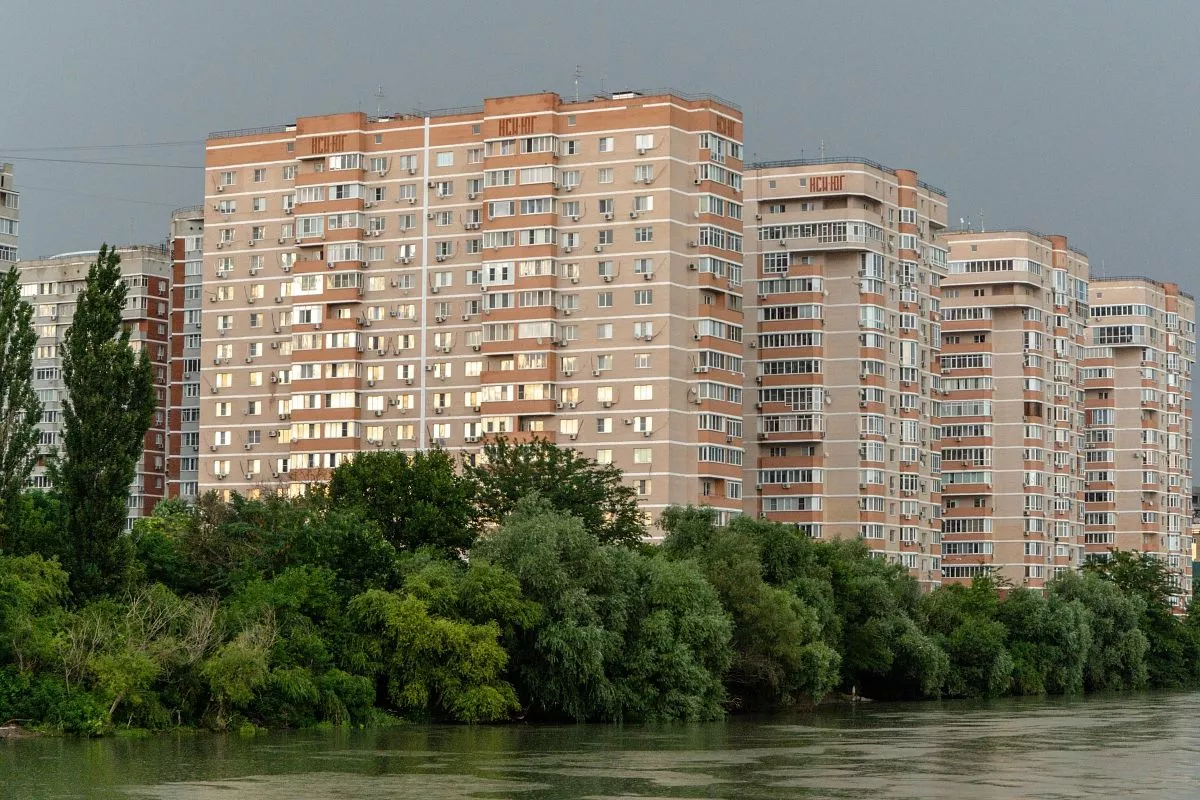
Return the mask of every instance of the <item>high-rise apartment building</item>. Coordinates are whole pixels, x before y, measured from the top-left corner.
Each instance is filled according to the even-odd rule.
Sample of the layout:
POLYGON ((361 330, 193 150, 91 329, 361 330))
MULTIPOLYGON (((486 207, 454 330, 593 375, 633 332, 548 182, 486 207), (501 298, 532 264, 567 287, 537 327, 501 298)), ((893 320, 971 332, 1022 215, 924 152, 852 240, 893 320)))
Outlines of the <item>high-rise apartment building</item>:
POLYGON ((18 258, 19 208, 19 195, 14 185, 12 163, 0 164, 0 270, 7 270, 18 258))
POLYGON ((942 330, 940 419, 943 521, 942 572, 945 580, 964 582, 988 572, 1017 586, 1041 587, 1057 572, 1079 566, 1083 559, 1084 395, 1080 372, 1088 319, 1088 261, 1086 255, 1070 247, 1065 237, 1010 230, 948 233, 942 238, 949 248, 949 273, 942 286, 942 330))
POLYGON ((170 240, 172 264, 169 383, 167 496, 191 501, 199 494, 199 432, 201 373, 201 316, 203 304, 203 205, 177 210, 172 214, 170 240))
POLYGON ((747 219, 747 268, 755 278, 747 309, 748 368, 746 383, 746 420, 754 438, 747 464, 746 512, 797 525, 816 537, 861 537, 871 549, 905 565, 926 587, 939 581, 940 506, 936 430, 941 282, 946 270, 946 252, 935 240, 946 225, 946 193, 918 180, 917 173, 860 160, 800 160, 749 165, 746 175, 747 219))
MULTIPOLYGON (((158 405, 145 439, 144 450, 130 494, 128 522, 149 514, 166 493, 167 421, 166 410, 171 259, 165 247, 140 245, 118 248, 123 282, 129 287, 123 318, 131 330, 131 347, 148 352, 153 365, 158 405)), ((38 336, 33 365, 34 386, 44 407, 38 447, 43 455, 61 448, 63 386, 60 346, 73 318, 77 296, 83 291, 90 266, 96 260, 97 252, 87 251, 19 262, 23 298, 34 307, 34 324, 38 336)), ((49 486, 45 466, 39 463, 31 477, 31 486, 42 489, 49 486)))
POLYGON ((622 468, 650 513, 671 504, 708 503, 726 518, 742 509, 742 116, 736 107, 719 99, 668 92, 623 92, 575 103, 549 93, 489 99, 479 108, 369 118, 361 113, 310 117, 279 127, 214 134, 207 140, 198 487, 255 492, 261 485, 321 480, 343 459, 363 450, 443 447, 472 459, 488 436, 545 437, 622 468))
POLYGON ((1091 326, 1084 372, 1087 408, 1086 495, 1085 535, 1088 558, 1102 558, 1110 548, 1151 553, 1165 563, 1173 576, 1177 592, 1173 602, 1184 608, 1191 597, 1192 373, 1195 362, 1195 301, 1176 285, 1139 277, 1093 278, 1090 289, 1091 326))

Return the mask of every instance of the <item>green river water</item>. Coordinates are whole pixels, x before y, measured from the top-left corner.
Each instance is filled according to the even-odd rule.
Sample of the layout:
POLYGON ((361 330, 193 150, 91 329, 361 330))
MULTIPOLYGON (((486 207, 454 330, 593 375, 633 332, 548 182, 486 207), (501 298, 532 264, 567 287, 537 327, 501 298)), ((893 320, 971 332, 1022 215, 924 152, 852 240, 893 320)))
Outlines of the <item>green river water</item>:
POLYGON ((1155 693, 1067 700, 869 704, 766 717, 737 717, 715 724, 663 726, 416 726, 364 732, 308 732, 269 734, 250 739, 229 735, 164 735, 141 739, 79 740, 38 737, 0 742, 0 798, 158 798, 162 800, 236 800, 514 798, 537 800, 644 798, 1025 798, 1200 798, 1200 694, 1155 693))

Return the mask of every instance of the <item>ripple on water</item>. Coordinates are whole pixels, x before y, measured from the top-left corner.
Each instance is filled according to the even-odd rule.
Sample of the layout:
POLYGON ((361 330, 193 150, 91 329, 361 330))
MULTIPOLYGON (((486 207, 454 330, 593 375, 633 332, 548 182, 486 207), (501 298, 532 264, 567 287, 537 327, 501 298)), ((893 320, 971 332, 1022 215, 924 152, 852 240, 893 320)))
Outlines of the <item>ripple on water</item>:
POLYGON ((420 798, 424 800, 449 800, 460 798, 507 796, 547 788, 539 783, 482 778, 467 775, 393 774, 375 776, 340 772, 312 772, 280 775, 251 776, 215 781, 193 781, 169 783, 153 786, 130 787, 125 790, 130 796, 160 800, 207 800, 214 797, 223 800, 295 800, 299 798, 325 798, 355 800, 402 800, 406 798, 420 798))

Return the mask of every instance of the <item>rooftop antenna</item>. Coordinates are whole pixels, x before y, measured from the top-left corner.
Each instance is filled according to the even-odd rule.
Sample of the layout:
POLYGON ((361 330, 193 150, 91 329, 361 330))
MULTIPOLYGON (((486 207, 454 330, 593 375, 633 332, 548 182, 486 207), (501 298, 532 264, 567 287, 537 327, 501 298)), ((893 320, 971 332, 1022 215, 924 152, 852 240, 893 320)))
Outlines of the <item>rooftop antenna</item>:
POLYGON ((377 99, 377 112, 376 116, 382 116, 382 105, 385 95, 382 85, 379 84, 374 94, 377 99))
POLYGON ((821 160, 824 160, 826 157, 826 148, 824 140, 822 139, 819 146, 820 156, 821 160))
POLYGON ((984 223, 984 212, 982 208, 979 215, 980 225, 980 232, 985 233, 986 231, 984 223))
POLYGON ((582 76, 582 70, 581 65, 576 64, 574 72, 574 99, 577 104, 579 101, 579 94, 580 80, 582 76))
POLYGON ((600 83, 600 92, 601 96, 607 94, 606 85, 606 75, 602 75, 600 83))

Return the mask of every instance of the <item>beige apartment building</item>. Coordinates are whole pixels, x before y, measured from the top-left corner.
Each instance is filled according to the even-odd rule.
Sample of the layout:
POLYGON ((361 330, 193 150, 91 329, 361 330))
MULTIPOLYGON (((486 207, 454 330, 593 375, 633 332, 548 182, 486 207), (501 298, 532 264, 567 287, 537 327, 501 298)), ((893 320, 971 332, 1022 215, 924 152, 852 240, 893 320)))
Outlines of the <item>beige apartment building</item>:
POLYGON ((943 515, 942 572, 945 581, 964 582, 988 572, 1015 586, 1038 588, 1060 571, 1078 567, 1083 561, 1084 395, 1080 369, 1088 320, 1088 258, 1069 246, 1066 238, 1016 230, 980 232, 958 231, 943 236, 949 248, 949 274, 943 284, 941 378, 941 454, 943 515))
POLYGON ((670 504, 707 503, 725 519, 741 512, 743 499, 742 115, 736 106, 713 97, 632 90, 572 103, 552 93, 485 99, 482 107, 373 117, 355 113, 303 118, 279 127, 212 134, 207 141, 201 318, 184 328, 201 334, 198 488, 253 492, 270 485, 298 491, 359 451, 442 447, 471 460, 489 437, 544 437, 621 468, 651 514, 670 504))
POLYGON ((19 192, 15 189, 12 163, 0 164, 0 270, 7 271, 18 258, 19 214, 19 192))
POLYGON ((917 173, 861 160, 821 159, 750 164, 746 173, 747 219, 747 264, 755 283, 746 305, 748 352, 753 361, 746 377, 746 423, 753 435, 746 471, 746 512, 795 525, 817 538, 861 537, 871 549, 904 566, 926 587, 939 582, 940 505, 936 432, 941 283, 946 271, 946 250, 935 241, 946 225, 947 204, 945 192, 918 180, 917 173))
POLYGON ((169 239, 172 262, 168 428, 167 497, 193 501, 199 493, 200 413, 202 354, 201 316, 203 308, 203 205, 173 211, 169 239))
POLYGON ((1087 410, 1085 542, 1088 558, 1103 558, 1109 549, 1134 550, 1155 555, 1166 564, 1176 581, 1175 605, 1184 609, 1191 598, 1192 440, 1192 373, 1195 362, 1195 299, 1175 285, 1140 277, 1093 278, 1090 288, 1090 333, 1083 373, 1087 410))
MULTIPOLYGON (((143 455, 130 491, 127 527, 138 517, 149 515, 166 493, 167 381, 171 261, 169 252, 162 246, 138 245, 118 248, 123 279, 128 289, 124 320, 131 326, 131 347, 150 352, 159 406, 145 438, 143 455)), ((34 325, 38 336, 33 365, 33 382, 44 409, 38 448, 43 455, 61 449, 63 385, 60 346, 73 318, 77 295, 84 290, 89 269, 98 256, 94 250, 18 262, 23 298, 34 307, 34 325)), ((33 488, 50 488, 44 464, 36 466, 29 481, 33 488)))

